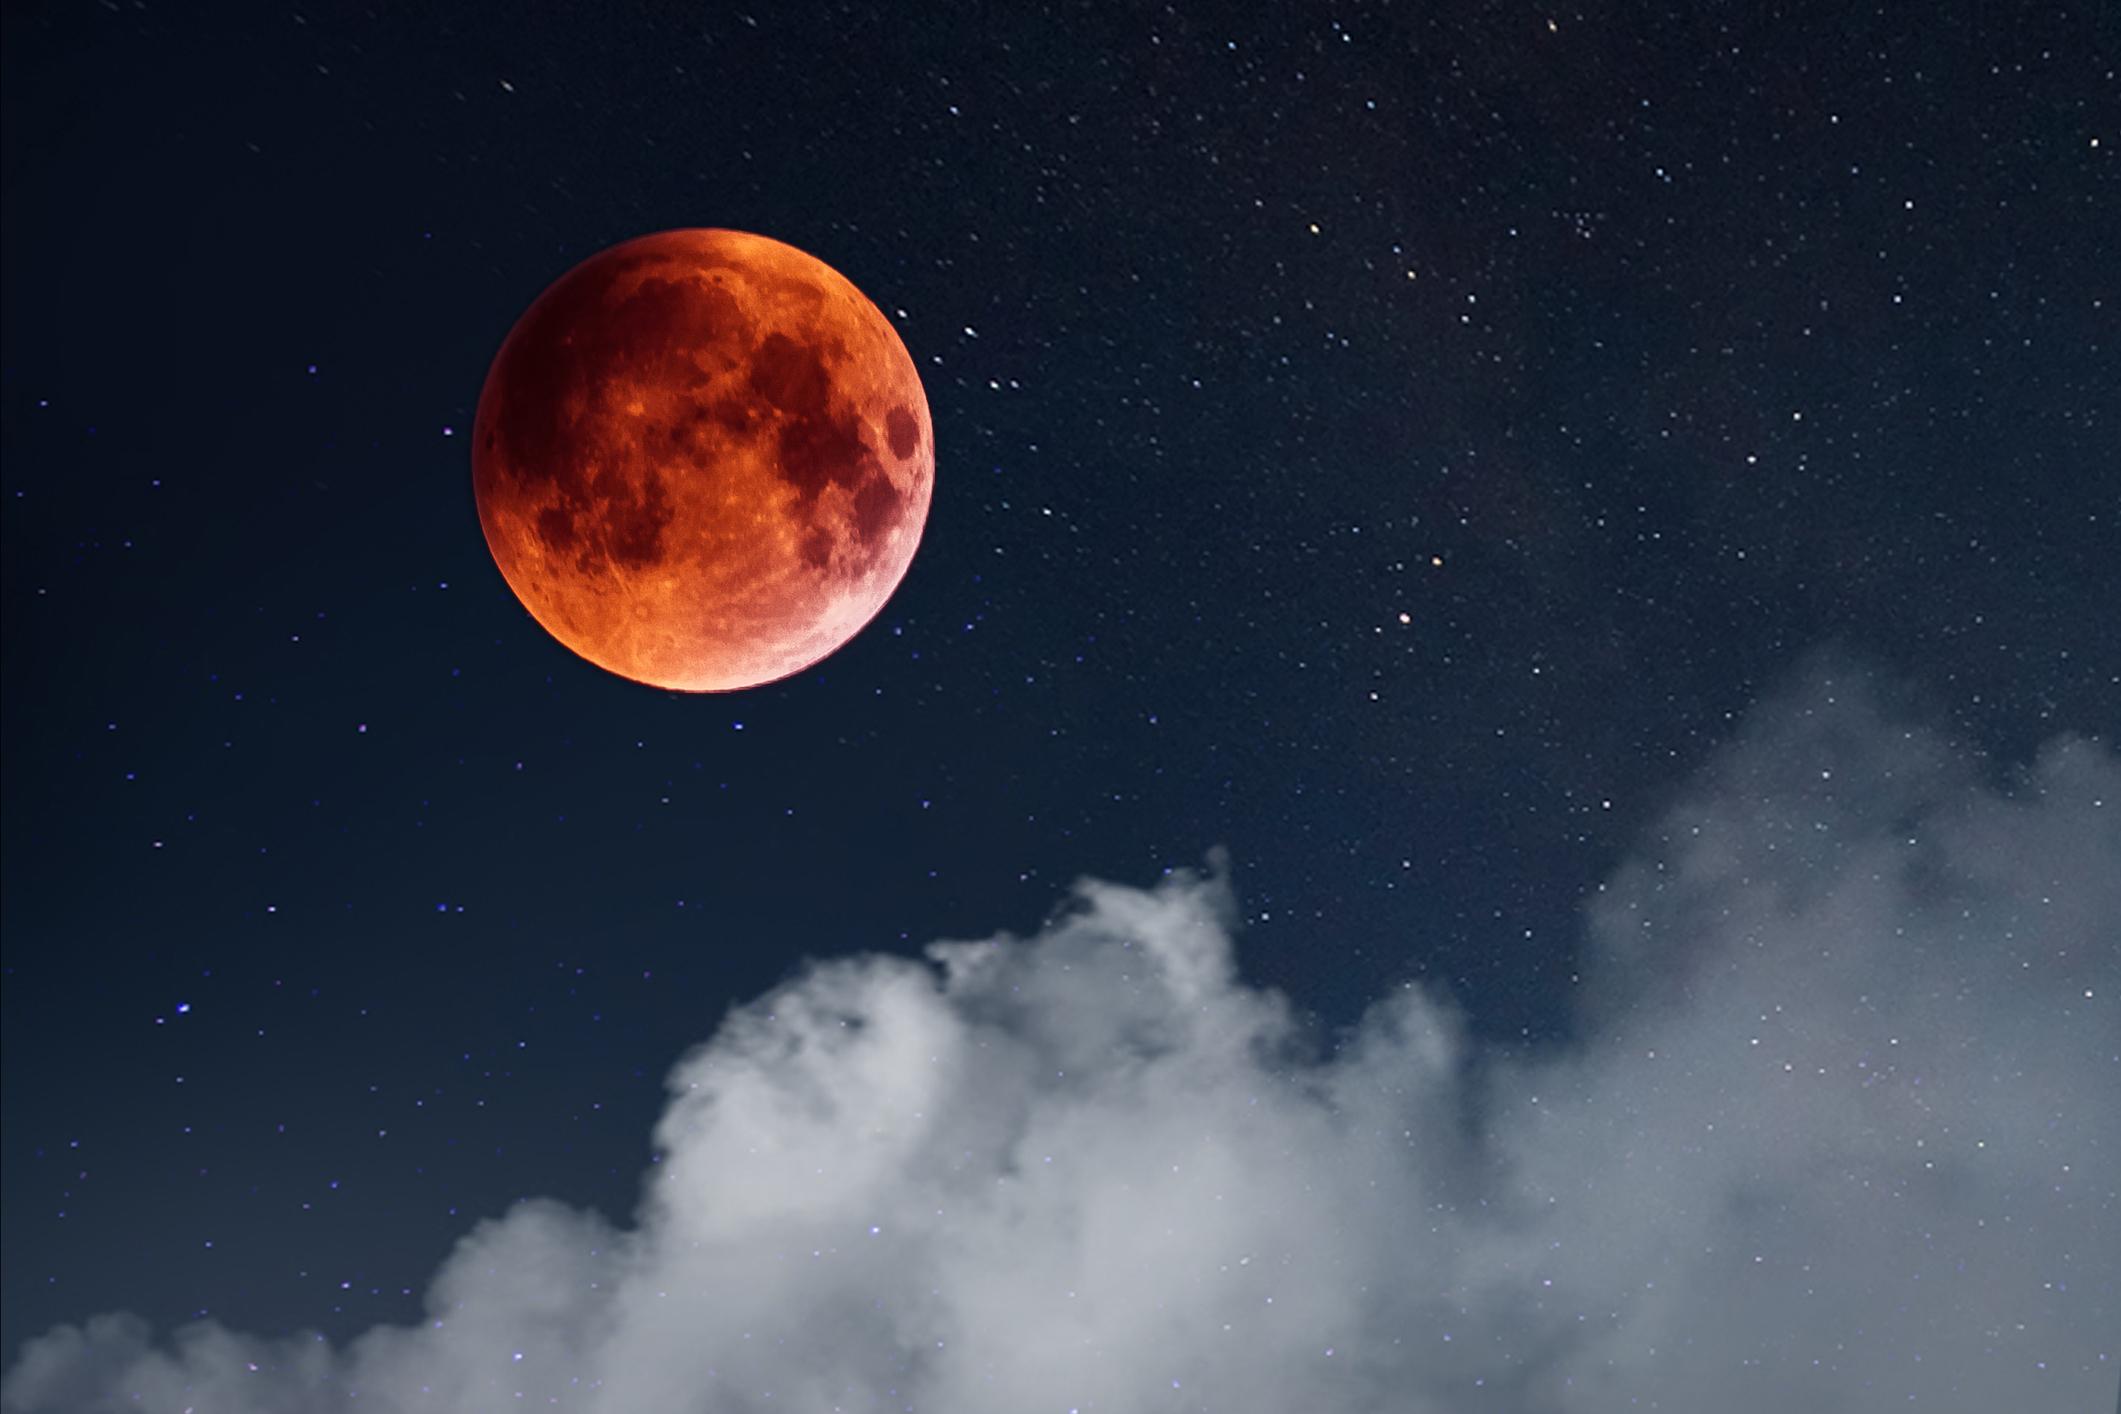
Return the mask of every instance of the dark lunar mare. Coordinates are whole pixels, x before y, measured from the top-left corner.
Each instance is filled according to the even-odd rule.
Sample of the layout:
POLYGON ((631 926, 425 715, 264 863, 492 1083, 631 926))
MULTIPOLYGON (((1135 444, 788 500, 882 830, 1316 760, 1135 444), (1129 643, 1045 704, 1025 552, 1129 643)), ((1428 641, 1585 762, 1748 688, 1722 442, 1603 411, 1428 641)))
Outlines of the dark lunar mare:
POLYGON ((622 299, 613 299, 614 288, 639 271, 673 264, 660 256, 617 251, 576 268, 539 298, 511 334, 499 357, 476 423, 475 489, 482 503, 507 485, 505 500, 551 501, 537 513, 536 532, 552 554, 570 556, 584 573, 609 565, 638 569, 663 561, 665 532, 675 516, 665 480, 672 463, 687 459, 685 443, 704 441, 702 421, 658 429, 633 449, 629 466, 597 454, 609 440, 600 434, 610 388, 701 387, 708 379, 699 357, 748 330, 740 305, 719 283, 680 273, 648 275, 622 299))

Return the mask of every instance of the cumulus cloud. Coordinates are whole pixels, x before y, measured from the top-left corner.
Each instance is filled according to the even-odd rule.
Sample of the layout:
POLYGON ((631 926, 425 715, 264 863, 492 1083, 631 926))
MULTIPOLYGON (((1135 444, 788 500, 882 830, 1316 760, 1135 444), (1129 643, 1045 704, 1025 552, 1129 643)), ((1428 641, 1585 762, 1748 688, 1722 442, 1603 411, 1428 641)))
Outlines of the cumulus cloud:
POLYGON ((1383 998, 1345 1036, 1306 1036, 1282 997, 1236 975, 1231 888, 1220 868, 1138 889, 1089 882, 1038 937, 935 945, 924 961, 870 955, 823 963, 745 1008, 675 1068, 639 1213, 627 1228, 553 1202, 529 1202, 469 1233, 433 1280, 425 1323, 372 1330, 344 1347, 194 1324, 160 1340, 134 1317, 105 1315, 28 1342, 0 1389, 5 1411, 486 1411, 524 1403, 586 1411, 1053 1411, 1057 1414, 1676 1410, 2101 1409, 2114 1399, 2121 1340, 2121 764, 2104 745, 2063 738, 2016 771, 1997 771, 1888 708, 1858 681, 1821 671, 1760 712, 1656 827, 1588 911, 1580 1025, 1570 1043, 1528 1056, 1478 1047, 1445 1000, 1413 988, 1383 998))

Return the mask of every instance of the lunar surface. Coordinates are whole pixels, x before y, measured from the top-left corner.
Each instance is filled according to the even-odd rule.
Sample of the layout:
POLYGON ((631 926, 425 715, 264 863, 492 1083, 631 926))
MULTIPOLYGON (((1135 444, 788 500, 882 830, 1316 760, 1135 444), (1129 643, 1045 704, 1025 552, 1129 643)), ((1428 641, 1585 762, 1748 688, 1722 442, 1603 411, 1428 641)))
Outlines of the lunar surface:
POLYGON ((764 236, 695 228, 641 237, 592 256, 553 284, 520 319, 497 354, 480 399, 473 436, 473 483, 484 535, 507 583, 545 630, 582 657, 627 679, 698 693, 741 689, 798 673, 846 643, 880 610, 911 564, 931 500, 934 460, 930 414, 914 363, 884 315, 848 280, 815 257, 764 236))

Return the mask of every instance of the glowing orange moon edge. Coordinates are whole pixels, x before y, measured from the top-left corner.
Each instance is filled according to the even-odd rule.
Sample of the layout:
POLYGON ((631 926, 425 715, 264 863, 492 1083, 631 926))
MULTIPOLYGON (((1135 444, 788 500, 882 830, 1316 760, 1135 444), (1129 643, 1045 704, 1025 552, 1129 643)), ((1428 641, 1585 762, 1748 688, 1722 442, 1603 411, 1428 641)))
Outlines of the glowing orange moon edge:
POLYGON ((791 246, 746 232, 694 228, 641 237, 592 256, 546 290, 509 333, 485 382, 473 429, 473 486, 485 538, 507 583, 540 625, 582 658, 637 682, 694 693, 741 689, 802 672, 850 640, 883 606, 913 560, 933 493, 932 419, 915 365, 883 313, 832 267, 791 246))

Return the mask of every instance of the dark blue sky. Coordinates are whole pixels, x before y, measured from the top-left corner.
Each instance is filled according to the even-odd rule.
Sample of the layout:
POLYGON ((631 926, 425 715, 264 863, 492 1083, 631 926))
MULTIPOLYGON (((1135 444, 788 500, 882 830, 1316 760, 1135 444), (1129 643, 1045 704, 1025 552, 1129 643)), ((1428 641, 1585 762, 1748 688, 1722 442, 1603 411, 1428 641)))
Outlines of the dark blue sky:
POLYGON ((107 1307, 338 1335, 417 1311, 413 1295, 467 1224, 533 1192, 625 1213, 671 1061, 802 958, 1034 927, 1080 873, 1142 883, 1230 848, 1245 971, 1337 1025, 1402 979, 1441 982, 1492 1039, 1562 1040, 1583 898, 1760 694, 1826 647, 1893 674, 1969 744, 2013 755, 2055 731, 2121 728, 2114 636, 2121 12, 2104 5, 1521 7, 1453 1, 1421 7, 1297 5, 1242 23, 1116 6, 658 7, 526 18, 519 6, 266 10, 15 4, 5 12, 4 519, 4 1345, 107 1307), (576 661, 523 613, 494 569, 472 508, 465 429, 494 349, 530 300, 577 260, 630 235, 691 224, 761 231, 827 259, 890 313, 928 385, 938 449, 936 496, 920 556, 878 621, 815 671, 732 697, 659 694, 576 661))

